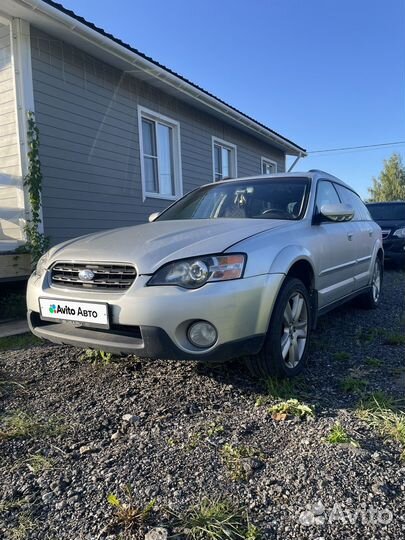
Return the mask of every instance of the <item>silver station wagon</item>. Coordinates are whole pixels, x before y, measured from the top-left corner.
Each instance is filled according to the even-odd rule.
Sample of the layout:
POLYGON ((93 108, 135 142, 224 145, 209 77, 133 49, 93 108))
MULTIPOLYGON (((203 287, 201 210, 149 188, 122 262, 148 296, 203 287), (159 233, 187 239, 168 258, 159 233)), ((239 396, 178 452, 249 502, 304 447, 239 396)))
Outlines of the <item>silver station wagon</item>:
POLYGON ((294 376, 301 371, 307 358, 310 335, 320 315, 358 295, 366 308, 375 308, 379 304, 383 270, 383 253, 381 231, 356 193, 342 181, 322 171, 311 171, 228 180, 206 185, 188 194, 161 213, 151 215, 150 223, 91 234, 53 247, 40 260, 29 281, 27 294, 28 318, 31 330, 36 335, 54 342, 152 358, 215 361, 244 357, 252 372, 258 375, 294 376))

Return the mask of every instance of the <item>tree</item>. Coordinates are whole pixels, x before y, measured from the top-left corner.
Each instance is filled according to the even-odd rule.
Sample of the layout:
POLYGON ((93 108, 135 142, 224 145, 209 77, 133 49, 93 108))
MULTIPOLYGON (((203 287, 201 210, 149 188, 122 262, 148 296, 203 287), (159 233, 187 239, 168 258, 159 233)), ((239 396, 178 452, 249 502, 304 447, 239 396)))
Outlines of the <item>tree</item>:
POLYGON ((400 200, 405 200, 405 167, 402 162, 401 155, 394 153, 388 160, 384 160, 384 167, 378 178, 373 178, 373 186, 367 190, 370 192, 369 202, 375 202, 393 201, 400 200))

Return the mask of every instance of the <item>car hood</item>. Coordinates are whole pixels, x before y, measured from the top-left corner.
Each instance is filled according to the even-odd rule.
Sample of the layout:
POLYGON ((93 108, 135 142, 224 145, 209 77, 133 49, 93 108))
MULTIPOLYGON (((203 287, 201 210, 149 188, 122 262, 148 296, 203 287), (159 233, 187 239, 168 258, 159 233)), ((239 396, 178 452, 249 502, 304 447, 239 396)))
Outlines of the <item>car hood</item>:
POLYGON ((53 248, 51 252, 50 264, 58 260, 68 261, 109 262, 131 263, 135 265, 139 274, 151 274, 165 263, 178 259, 207 254, 221 253, 231 246, 249 237, 268 230, 287 226, 292 222, 287 220, 237 219, 226 219, 209 220, 186 220, 160 221, 96 233, 68 241, 53 248))

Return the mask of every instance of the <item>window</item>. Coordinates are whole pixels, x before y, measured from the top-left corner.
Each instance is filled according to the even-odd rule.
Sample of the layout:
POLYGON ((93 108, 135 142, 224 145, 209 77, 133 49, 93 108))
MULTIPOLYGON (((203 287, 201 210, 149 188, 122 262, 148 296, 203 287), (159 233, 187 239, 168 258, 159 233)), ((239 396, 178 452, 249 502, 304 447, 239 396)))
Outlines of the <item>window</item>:
POLYGON ((143 193, 143 198, 150 197, 155 197, 174 200, 182 196, 180 145, 179 123, 161 115, 140 107, 138 111, 141 163, 141 170, 143 193))
POLYGON ((212 141, 213 159, 213 173, 214 181, 218 181, 229 178, 233 178, 237 176, 237 167, 236 146, 220 139, 213 137, 212 141))
POLYGON ((328 181, 320 181, 318 184, 316 199, 316 213, 319 214, 322 206, 326 204, 341 204, 337 193, 332 183, 328 181))
POLYGON ((340 198, 343 203, 348 204, 354 209, 354 221, 367 221, 371 220, 369 212, 364 204, 361 200, 359 196, 350 190, 336 183, 336 188, 339 194, 340 198))
POLYGON ((266 158, 262 157, 261 160, 261 173, 264 175, 272 174, 277 172, 277 164, 276 162, 266 158))

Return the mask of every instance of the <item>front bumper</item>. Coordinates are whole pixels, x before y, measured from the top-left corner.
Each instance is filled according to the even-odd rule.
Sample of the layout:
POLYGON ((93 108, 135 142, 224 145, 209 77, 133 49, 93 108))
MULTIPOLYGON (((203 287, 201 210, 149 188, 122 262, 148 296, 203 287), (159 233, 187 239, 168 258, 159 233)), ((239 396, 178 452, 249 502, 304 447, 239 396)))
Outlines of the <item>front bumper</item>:
POLYGON ((260 350, 267 330, 274 301, 284 278, 284 274, 267 274, 227 282, 209 283, 197 290, 187 290, 172 286, 146 287, 148 276, 138 276, 131 288, 123 293, 87 292, 51 287, 47 276, 40 278, 33 276, 29 280, 27 292, 28 319, 31 330, 36 335, 56 343, 68 344, 84 348, 93 348, 115 353, 134 354, 140 357, 171 359, 194 359, 208 361, 218 361, 255 353, 260 350), (108 303, 111 328, 106 330, 74 325, 68 322, 60 323, 41 320, 39 313, 39 297, 64 300, 108 303), (207 320, 216 327, 218 334, 217 342, 208 349, 195 348, 187 339, 187 330, 190 324, 197 320, 207 320))

